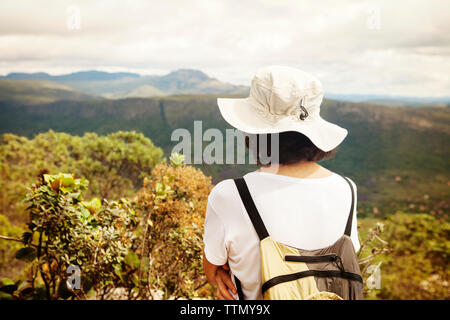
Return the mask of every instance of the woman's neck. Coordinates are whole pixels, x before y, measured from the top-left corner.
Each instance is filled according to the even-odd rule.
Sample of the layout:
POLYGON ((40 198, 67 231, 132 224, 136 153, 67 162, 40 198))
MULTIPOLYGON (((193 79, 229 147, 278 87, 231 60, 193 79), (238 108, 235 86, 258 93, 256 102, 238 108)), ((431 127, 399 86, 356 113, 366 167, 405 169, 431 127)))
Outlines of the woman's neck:
POLYGON ((264 172, 298 178, 308 178, 312 179, 317 178, 324 178, 332 175, 332 172, 313 161, 303 161, 294 164, 286 165, 281 165, 261 167, 258 171, 260 172, 264 172))

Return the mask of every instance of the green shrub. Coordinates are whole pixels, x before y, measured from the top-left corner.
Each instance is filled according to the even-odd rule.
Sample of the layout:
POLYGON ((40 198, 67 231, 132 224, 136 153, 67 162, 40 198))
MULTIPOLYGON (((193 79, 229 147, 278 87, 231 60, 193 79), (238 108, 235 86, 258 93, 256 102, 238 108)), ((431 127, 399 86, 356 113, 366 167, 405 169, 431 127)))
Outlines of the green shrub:
POLYGON ((428 214, 410 214, 398 213, 388 217, 386 221, 386 228, 385 237, 392 249, 391 253, 383 257, 382 272, 382 286, 377 296, 382 299, 450 299, 450 280, 449 265, 450 241, 450 226, 448 222, 439 220, 428 214))
POLYGON ((134 238, 134 230, 137 224, 135 212, 126 200, 112 201, 94 199, 88 202, 83 201, 82 195, 87 189, 88 181, 84 179, 77 179, 71 174, 50 175, 43 172, 39 183, 32 186, 25 200, 29 217, 28 229, 22 234, 22 241, 26 246, 17 251, 16 258, 30 263, 26 281, 16 282, 12 288, 10 283, 1 287, 0 291, 20 299, 28 298, 47 299, 70 298, 87 298, 88 294, 96 296, 104 287, 110 285, 116 277, 115 270, 125 259, 134 238), (67 289, 66 282, 70 274, 68 270, 69 266, 78 266, 81 270, 81 287, 72 291, 67 289))

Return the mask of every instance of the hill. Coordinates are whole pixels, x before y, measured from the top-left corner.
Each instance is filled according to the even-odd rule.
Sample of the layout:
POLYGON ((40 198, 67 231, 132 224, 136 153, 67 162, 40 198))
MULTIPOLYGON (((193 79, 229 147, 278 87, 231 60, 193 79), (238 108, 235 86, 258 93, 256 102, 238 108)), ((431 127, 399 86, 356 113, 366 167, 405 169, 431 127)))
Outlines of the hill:
MULTIPOLYGON (((440 216, 448 215, 449 203, 450 165, 448 161, 450 154, 448 144, 450 133, 450 109, 438 107, 413 108, 380 106, 376 105, 325 100, 322 106, 323 117, 348 129, 349 134, 335 158, 324 162, 325 166, 355 180, 358 185, 360 214, 374 216, 402 210, 408 212, 431 212, 440 216)), ((159 98, 132 98, 115 100, 59 101, 31 106, 14 106, 5 101, 0 102, 0 133, 8 132, 31 137, 35 134, 51 129, 78 135, 88 132, 104 134, 122 130, 136 130, 148 137, 158 146, 162 147, 167 155, 176 143, 170 140, 173 129, 185 128, 193 132, 193 120, 202 120, 203 133, 207 128, 218 128, 224 133, 229 126, 224 122, 217 108, 215 95, 178 95, 159 98)), ((201 169, 213 177, 214 183, 225 178, 235 177, 256 168, 254 166, 230 165, 202 165, 201 169)))
POLYGON ((204 73, 198 70, 186 69, 180 69, 165 75, 159 76, 155 75, 143 76, 133 73, 111 73, 99 71, 87 71, 77 72, 65 75, 59 75, 53 76, 46 73, 12 73, 0 78, 11 80, 43 80, 52 81, 69 87, 86 94, 97 95, 109 98, 148 97, 190 93, 191 94, 206 94, 210 93, 225 94, 242 94, 248 92, 248 87, 229 84, 210 77, 204 73))

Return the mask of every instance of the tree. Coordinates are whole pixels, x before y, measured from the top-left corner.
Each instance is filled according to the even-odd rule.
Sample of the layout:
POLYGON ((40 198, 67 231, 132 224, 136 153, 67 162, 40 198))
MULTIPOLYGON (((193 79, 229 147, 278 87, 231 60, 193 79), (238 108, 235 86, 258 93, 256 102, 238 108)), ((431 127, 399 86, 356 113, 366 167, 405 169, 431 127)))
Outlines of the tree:
POLYGON ((94 133, 87 133, 82 137, 51 131, 34 136, 33 140, 11 134, 4 134, 1 139, 0 152, 0 186, 2 190, 2 195, 0 199, 0 212, 7 216, 12 222, 23 221, 21 213, 24 209, 19 203, 26 193, 26 186, 34 181, 35 175, 40 169, 45 168, 52 172, 72 172, 91 181, 91 185, 88 194, 102 198, 119 198, 129 196, 142 185, 143 178, 149 175, 153 167, 162 160, 163 153, 161 149, 154 146, 151 141, 140 133, 121 131, 104 136, 99 136, 94 133))

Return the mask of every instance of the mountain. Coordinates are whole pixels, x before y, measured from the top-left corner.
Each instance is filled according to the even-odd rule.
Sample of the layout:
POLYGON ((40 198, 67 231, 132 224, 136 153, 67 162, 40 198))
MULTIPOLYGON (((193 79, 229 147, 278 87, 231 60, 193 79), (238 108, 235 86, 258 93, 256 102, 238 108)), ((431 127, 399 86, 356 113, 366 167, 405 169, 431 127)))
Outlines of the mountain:
POLYGON ((153 75, 147 76, 143 76, 133 73, 111 73, 99 71, 85 71, 62 75, 53 76, 46 73, 11 73, 0 78, 12 80, 46 80, 59 83, 86 94, 97 95, 109 98, 148 97, 163 96, 178 94, 207 94, 211 93, 218 94, 243 94, 248 92, 248 87, 244 86, 238 86, 222 82, 207 75, 199 70, 187 69, 179 69, 166 75, 158 76, 153 75))
MULTIPOLYGON (((45 80, 58 83, 84 94, 95 95, 111 99, 156 97, 180 94, 215 94, 248 95, 249 87, 226 83, 211 77, 199 70, 191 69, 179 69, 164 75, 141 75, 136 73, 122 72, 109 73, 109 72, 90 70, 61 75, 51 75, 45 72, 31 73, 11 73, 5 76, 0 76, 0 79, 19 80, 45 80)), ((429 106, 439 106, 446 107, 450 105, 450 97, 423 97, 365 94, 346 94, 326 93, 325 98, 341 101, 370 103, 379 105, 416 107, 429 106)))
POLYGON ((337 94, 329 93, 324 96, 330 99, 343 101, 356 102, 367 102, 381 105, 394 106, 410 106, 414 107, 431 105, 436 106, 450 106, 450 97, 425 97, 403 96, 381 95, 365 94, 337 94))
POLYGON ((201 71, 189 69, 180 69, 163 76, 155 76, 145 77, 145 82, 163 91, 174 94, 193 93, 222 93, 226 94, 237 93, 244 93, 248 91, 248 88, 244 86, 237 86, 221 82, 216 79, 210 77, 201 71))
POLYGON ((40 72, 36 73, 11 73, 6 76, 0 76, 0 79, 5 78, 3 79, 20 80, 49 80, 53 77, 47 73, 43 72, 40 72))

